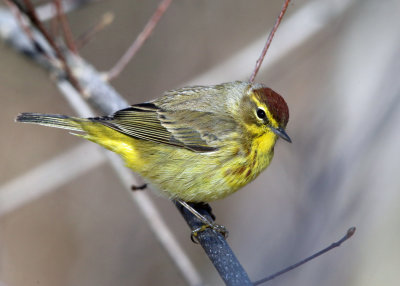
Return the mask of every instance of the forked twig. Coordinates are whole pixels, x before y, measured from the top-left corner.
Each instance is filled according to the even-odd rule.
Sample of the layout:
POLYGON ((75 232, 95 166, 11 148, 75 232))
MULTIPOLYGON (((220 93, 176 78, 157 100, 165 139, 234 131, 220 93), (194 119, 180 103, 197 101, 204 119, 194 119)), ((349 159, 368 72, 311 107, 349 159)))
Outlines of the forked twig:
POLYGON ((16 4, 19 9, 29 18, 31 22, 40 32, 45 38, 49 44, 54 50, 58 59, 62 63, 62 67, 65 72, 67 77, 71 83, 79 92, 83 94, 82 90, 77 80, 74 76, 70 68, 66 62, 66 60, 63 54, 60 49, 57 45, 54 40, 47 31, 43 25, 41 21, 37 15, 34 7, 30 0, 24 0, 25 5, 25 9, 21 8, 21 5, 18 4, 18 1, 13 0, 12 2, 16 4))
POLYGON ((249 82, 253 83, 262 63, 271 43, 275 33, 278 28, 279 24, 280 24, 289 4, 290 0, 285 0, 280 13, 274 25, 274 26, 269 35, 266 43, 264 47, 260 56, 256 62, 256 64, 253 72, 251 76, 249 82))
POLYGON ((316 253, 303 260, 288 267, 263 279, 257 281, 252 284, 257 285, 259 285, 266 282, 271 280, 298 267, 308 262, 329 251, 333 249, 334 248, 338 247, 344 242, 353 236, 356 230, 355 226, 350 228, 348 229, 346 234, 338 241, 331 244, 331 245, 316 253))
POLYGON ((24 32, 38 51, 44 56, 48 59, 49 59, 48 55, 47 54, 43 52, 43 48, 40 45, 34 38, 32 32, 27 24, 26 24, 22 15, 19 7, 13 2, 9 0, 3 0, 10 9, 15 17, 18 23, 21 27, 24 32))
POLYGON ((148 37, 149 37, 159 21, 173 0, 162 0, 157 9, 148 22, 142 31, 135 40, 125 53, 114 66, 115 67, 111 68, 107 74, 107 80, 111 80, 118 76, 126 66, 129 62, 142 46, 148 37))

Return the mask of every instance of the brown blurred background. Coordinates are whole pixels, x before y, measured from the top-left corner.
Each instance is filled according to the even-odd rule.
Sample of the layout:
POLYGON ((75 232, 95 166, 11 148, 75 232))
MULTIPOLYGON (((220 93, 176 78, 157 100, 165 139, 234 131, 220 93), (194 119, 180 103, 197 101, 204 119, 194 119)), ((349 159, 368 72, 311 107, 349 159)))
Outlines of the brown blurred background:
MULTIPOLYGON (((400 266, 400 154, 400 32, 400 1, 348 0, 298 1, 292 3, 284 20, 291 28, 278 30, 271 54, 267 55, 265 68, 256 78, 284 95, 291 112, 288 128, 293 144, 278 141, 273 162, 267 171, 241 191, 223 200, 211 204, 219 222, 230 230, 229 242, 252 279, 257 280, 307 256, 336 240, 351 226, 357 226, 356 236, 342 246, 318 259, 273 281, 269 285, 399 285, 398 270, 400 266), (311 26, 316 29, 309 37, 305 35, 311 26)), ((187 285, 165 251, 158 242, 130 197, 106 162, 100 159, 81 173, 16 208, 8 209, 10 192, 34 192, 53 178, 36 178, 32 173, 60 156, 66 155, 65 172, 84 166, 85 156, 68 158, 78 147, 82 155, 96 147, 61 130, 14 123, 15 115, 23 111, 68 114, 74 114, 46 72, 2 43, 0 47, 0 159, 0 285, 187 285)), ((132 104, 159 97, 164 91, 187 83, 210 84, 248 78, 262 47, 262 43, 240 63, 237 56, 256 40, 265 39, 282 5, 282 1, 257 1, 223 0, 187 1, 175 0, 151 37, 125 70, 112 84, 132 104), (222 67, 230 59, 234 67, 208 74, 209 69, 222 67)), ((106 12, 115 13, 114 23, 99 34, 81 51, 81 55, 101 71, 110 69, 139 32, 158 5, 158 1, 104 1, 68 14, 74 35, 81 35, 106 12)), ((191 243, 187 226, 169 201, 151 192, 152 198, 207 285, 222 285, 221 280, 200 247, 191 243)), ((56 175, 63 177, 63 168, 56 175)))

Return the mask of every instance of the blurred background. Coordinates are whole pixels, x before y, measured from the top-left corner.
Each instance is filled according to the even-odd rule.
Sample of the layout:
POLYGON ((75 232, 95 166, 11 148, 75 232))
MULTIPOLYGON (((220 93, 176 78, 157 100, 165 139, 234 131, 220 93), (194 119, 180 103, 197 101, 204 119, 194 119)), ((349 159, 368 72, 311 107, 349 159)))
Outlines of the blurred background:
MULTIPOLYGON (((350 226, 358 227, 355 236, 339 248, 273 281, 268 285, 399 285, 400 253, 400 129, 400 2, 396 0, 379 1, 369 0, 295 0, 290 6, 256 81, 266 84, 284 96, 290 108, 288 132, 294 143, 278 142, 271 167, 248 186, 226 199, 211 204, 218 221, 230 230, 229 242, 252 280, 258 280, 313 253, 340 238, 350 226)), ((17 113, 24 112, 74 114, 47 72, 16 52, 4 43, 0 43, 0 159, 0 285, 188 285, 157 239, 106 161, 95 154, 96 146, 61 130, 13 123, 17 113), (30 199, 17 207, 11 207, 13 198, 19 192, 29 194, 30 199)), ((164 91, 188 84, 208 84, 248 79, 268 33, 280 11, 283 1, 263 1, 259 0, 187 1, 175 0, 148 41, 119 77, 111 83, 131 104, 158 98, 164 91)), ((100 1, 68 14, 74 35, 78 36, 99 20, 104 13, 112 11, 116 20, 79 52, 101 72, 110 69, 141 30, 158 5, 158 1, 100 1)), ((222 281, 200 247, 190 241, 188 227, 169 201, 147 190, 179 242, 188 254, 206 285, 221 285, 222 281)))

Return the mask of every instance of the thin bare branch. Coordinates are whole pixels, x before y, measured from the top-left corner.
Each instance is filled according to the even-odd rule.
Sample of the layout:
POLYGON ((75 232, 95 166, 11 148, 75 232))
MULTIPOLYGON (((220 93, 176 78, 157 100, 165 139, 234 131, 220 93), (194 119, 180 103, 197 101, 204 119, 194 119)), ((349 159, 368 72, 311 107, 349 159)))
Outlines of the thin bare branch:
POLYGON ((102 17, 98 23, 97 23, 93 26, 87 31, 78 37, 75 42, 78 50, 82 48, 89 42, 93 39, 93 36, 102 30, 113 22, 114 18, 114 14, 110 12, 106 12, 102 17))
POLYGON ((19 8, 21 9, 21 13, 24 13, 29 18, 31 22, 40 32, 45 38, 56 53, 58 58, 61 60, 64 59, 65 64, 65 60, 59 48, 56 44, 43 25, 41 21, 38 17, 34 7, 30 0, 24 0, 25 5, 25 9, 23 11, 20 6, 19 8))
POLYGON ((275 33, 286 11, 289 4, 290 0, 285 0, 285 1, 282 8, 280 13, 274 25, 274 26, 269 35, 266 43, 259 58, 256 63, 254 70, 251 76, 249 82, 253 83, 262 63, 271 43, 275 33))
MULTIPOLYGON (((344 0, 337 2, 327 0, 323 1, 310 1, 292 14, 281 24, 278 37, 274 39, 274 44, 269 50, 269 59, 260 67, 260 71, 268 70, 287 56, 293 53, 299 47, 321 32, 338 19, 355 2, 351 0, 344 0), (325 15, 322 18, 318 15, 325 15)), ((246 70, 253 69, 253 64, 249 63, 249 59, 259 52, 259 47, 265 44, 265 37, 259 37, 235 54, 229 58, 187 82, 182 82, 179 86, 197 85, 201 84, 205 85, 211 82, 226 82, 235 79, 243 79, 248 77, 246 70)))
POLYGON ((35 42, 34 38, 31 31, 23 18, 21 13, 18 7, 15 3, 8 0, 3 0, 10 9, 12 12, 25 33, 32 42, 35 42))
POLYGON ((109 72, 107 74, 107 80, 111 80, 118 76, 142 46, 148 37, 149 37, 159 21, 173 0, 162 0, 157 9, 148 22, 142 31, 135 40, 125 53, 109 72))
POLYGON ((73 75, 69 67, 66 62, 65 58, 59 47, 56 44, 54 40, 47 31, 44 27, 36 12, 34 7, 30 0, 24 0, 25 5, 26 9, 20 11, 23 13, 29 18, 32 23, 40 32, 47 41, 49 45, 53 48, 59 61, 62 63, 62 67, 65 72, 67 77, 71 83, 79 92, 83 94, 82 90, 77 80, 73 75))
POLYGON ((55 8, 56 6, 57 17, 62 28, 66 44, 70 51, 77 55, 78 51, 74 41, 70 27, 62 6, 62 1, 60 0, 55 0, 54 2, 55 8))
MULTIPOLYGON (((58 17, 52 17, 50 20, 50 32, 53 38, 55 38, 59 37, 60 31, 60 24, 57 18, 58 17)), ((51 5, 51 7, 55 12, 53 13, 57 14, 57 7, 56 9, 55 5, 51 5)))
POLYGON ((299 262, 292 265, 282 270, 263 279, 257 281, 252 284, 256 285, 259 285, 266 282, 271 280, 292 270, 312 260, 333 249, 334 248, 338 247, 344 242, 353 236, 356 230, 356 227, 352 227, 347 230, 347 231, 345 235, 339 240, 331 244, 331 245, 316 253, 299 262))

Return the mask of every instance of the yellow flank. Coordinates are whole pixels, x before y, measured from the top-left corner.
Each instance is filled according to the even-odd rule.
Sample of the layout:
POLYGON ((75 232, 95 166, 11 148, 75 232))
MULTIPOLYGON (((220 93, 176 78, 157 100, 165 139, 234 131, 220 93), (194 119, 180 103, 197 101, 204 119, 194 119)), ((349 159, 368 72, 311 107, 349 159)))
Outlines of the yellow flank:
POLYGON ((290 143, 290 139, 284 130, 289 118, 288 108, 282 97, 270 89, 262 85, 243 82, 232 82, 219 85, 188 87, 168 92, 162 97, 150 102, 135 105, 117 112, 111 116, 84 119, 65 116, 33 113, 23 113, 18 116, 17 121, 62 128, 83 133, 77 135, 92 141, 122 156, 127 166, 139 174, 150 184, 170 199, 180 199, 187 202, 209 202, 226 197, 256 178, 271 162, 274 152, 274 146, 279 136, 290 143))
POLYGON ((88 121, 84 121, 86 122, 82 122, 82 129, 87 133, 83 135, 74 134, 96 143, 104 147, 109 150, 118 154, 122 156, 125 161, 132 162, 136 162, 136 164, 145 163, 141 159, 140 155, 137 151, 135 146, 140 143, 140 140, 135 139, 131 137, 127 136, 108 127, 99 123, 95 123, 88 121))

